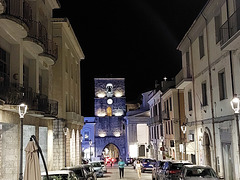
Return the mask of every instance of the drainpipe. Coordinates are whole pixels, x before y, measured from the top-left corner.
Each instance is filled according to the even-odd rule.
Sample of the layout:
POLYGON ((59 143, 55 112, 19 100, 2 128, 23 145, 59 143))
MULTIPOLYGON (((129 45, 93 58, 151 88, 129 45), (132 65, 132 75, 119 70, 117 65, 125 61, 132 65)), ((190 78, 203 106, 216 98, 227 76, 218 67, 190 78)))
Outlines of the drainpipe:
POLYGON ((216 145, 215 128, 215 122, 214 111, 213 94, 212 78, 211 67, 209 55, 209 43, 207 23, 207 19, 202 12, 201 14, 205 21, 206 25, 206 31, 207 47, 207 54, 208 68, 209 76, 210 92, 210 96, 211 110, 212 120, 213 136, 213 140, 214 156, 215 169, 217 172, 217 164, 216 149, 216 145))
POLYGON ((198 141, 198 135, 197 122, 196 107, 196 102, 195 97, 198 97, 196 96, 195 87, 195 80, 193 61, 193 57, 192 42, 191 38, 187 35, 188 40, 189 38, 190 44, 190 48, 191 54, 190 52, 191 59, 190 57, 191 61, 192 77, 192 82, 193 98, 194 96, 193 101, 194 112, 195 126, 195 135, 196 133, 195 142, 195 161, 197 157, 198 159, 198 163, 199 161, 199 153, 198 148, 199 150, 198 141))

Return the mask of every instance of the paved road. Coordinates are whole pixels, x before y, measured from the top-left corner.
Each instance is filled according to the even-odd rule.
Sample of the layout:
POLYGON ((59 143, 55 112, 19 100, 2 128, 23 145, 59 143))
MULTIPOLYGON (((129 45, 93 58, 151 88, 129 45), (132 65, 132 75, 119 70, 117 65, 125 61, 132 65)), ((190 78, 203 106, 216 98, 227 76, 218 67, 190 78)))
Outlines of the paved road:
MULTIPOLYGON (((116 180, 120 179, 119 174, 119 172, 117 164, 113 164, 115 165, 111 167, 108 163, 107 168, 107 173, 105 173, 103 178, 98 178, 98 180, 116 180)), ((126 166, 124 170, 124 178, 122 179, 127 180, 138 180, 137 172, 132 168, 132 166, 128 165, 130 166, 126 166)), ((151 172, 145 172, 147 173, 142 173, 142 175, 141 179, 144 180, 150 180, 152 179, 151 172)))

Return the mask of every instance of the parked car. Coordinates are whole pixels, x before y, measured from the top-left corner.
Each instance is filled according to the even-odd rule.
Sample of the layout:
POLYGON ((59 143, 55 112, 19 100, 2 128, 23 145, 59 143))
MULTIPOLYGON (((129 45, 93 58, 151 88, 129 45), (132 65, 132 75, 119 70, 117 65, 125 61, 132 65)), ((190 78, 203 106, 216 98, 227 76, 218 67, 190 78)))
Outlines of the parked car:
POLYGON ((141 172, 145 173, 143 172, 147 171, 152 171, 154 164, 155 166, 156 160, 154 159, 142 159, 141 161, 142 165, 141 172))
MULTIPOLYGON (((60 170, 58 171, 48 171, 48 174, 49 180, 55 180, 59 179, 64 180, 87 180, 83 178, 78 178, 74 172, 70 170, 60 170)), ((47 180, 46 172, 43 172, 42 174, 41 172, 42 180, 47 180)))
POLYGON ((88 176, 86 177, 91 177, 92 180, 97 180, 97 177, 95 171, 94 173, 94 169, 92 165, 88 164, 84 164, 83 166, 82 164, 83 168, 87 171, 88 176))
POLYGON ((128 165, 133 163, 133 158, 127 158, 126 163, 127 167, 128 165))
POLYGON ((107 169, 104 161, 102 160, 98 161, 100 162, 104 173, 108 172, 107 171, 107 169))
POLYGON ((158 173, 158 180, 166 180, 164 179, 178 180, 180 176, 181 172, 182 169, 184 165, 192 165, 192 163, 187 161, 167 161, 165 162, 164 163, 162 168, 158 173))
POLYGON ((158 175, 158 172, 162 169, 163 165, 166 161, 167 160, 163 160, 159 161, 155 161, 157 162, 155 163, 153 168, 152 171, 152 180, 157 180, 158 178, 157 179, 158 175))
POLYGON ((209 166, 199 165, 185 165, 182 169, 181 175, 180 176, 180 180, 195 180, 202 179, 213 180, 217 180, 219 179, 214 169, 209 166))
POLYGON ((89 163, 93 166, 94 172, 95 172, 97 177, 103 177, 103 171, 102 166, 100 162, 91 162, 89 163))
POLYGON ((160 166, 161 161, 156 161, 156 162, 153 167, 152 170, 152 180, 155 180, 157 176, 157 172, 160 166))
MULTIPOLYGON (((84 165, 86 164, 72 167, 65 167, 61 170, 70 170, 74 172, 79 179, 90 180, 96 180, 94 179, 92 174, 88 172, 84 166, 86 166, 84 165)), ((91 166, 93 173, 94 171, 91 165, 88 166, 91 166)))

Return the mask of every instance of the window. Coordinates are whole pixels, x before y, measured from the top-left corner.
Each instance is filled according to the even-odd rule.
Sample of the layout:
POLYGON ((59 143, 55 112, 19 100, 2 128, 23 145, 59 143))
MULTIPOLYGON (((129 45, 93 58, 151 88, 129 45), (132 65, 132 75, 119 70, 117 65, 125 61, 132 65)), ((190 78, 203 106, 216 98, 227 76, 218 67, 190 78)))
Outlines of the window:
POLYGON ((156 139, 156 126, 154 126, 154 139, 156 139))
POLYGON ((186 64, 187 72, 187 76, 188 78, 191 77, 190 68, 190 57, 189 52, 186 52, 186 64))
POLYGON ((87 131, 88 132, 84 132, 84 139, 85 141, 89 141, 89 132, 87 131))
POLYGON ((173 131, 173 120, 171 120, 171 133, 174 134, 173 131))
POLYGON ((163 136, 163 125, 161 123, 160 128, 160 135, 163 136))
POLYGON ((151 128, 151 139, 153 139, 153 125, 151 128))
POLYGON ((223 100, 227 98, 226 82, 225 74, 225 70, 223 70, 218 73, 219 88, 219 92, 220 100, 223 100))
POLYGON ((145 145, 140 145, 139 148, 139 156, 145 156, 145 145))
POLYGON ((170 111, 172 111, 172 98, 170 97, 169 99, 170 111))
POLYGON ((109 82, 106 86, 107 97, 112 97, 113 95, 113 85, 110 83, 109 82))
POLYGON ((168 134, 168 129, 167 122, 165 122, 165 124, 166 134, 168 134))
POLYGON ((153 108, 154 112, 154 116, 157 116, 157 104, 153 106, 154 110, 153 108))
POLYGON ((157 126, 157 139, 159 139, 159 126, 157 126))
POLYGON ((190 91, 192 90, 188 91, 188 105, 189 111, 192 111, 192 91, 190 91))
POLYGON ((23 65, 23 84, 25 88, 28 88, 29 86, 29 67, 24 64, 23 65))
POLYGON ((9 53, 8 53, 4 50, 0 48, 0 83, 6 85, 10 82, 9 78, 10 72, 10 57, 9 53))
POLYGON ((202 85, 202 105, 204 106, 208 105, 207 100, 207 87, 206 82, 203 82, 202 85))
POLYGON ((220 29, 221 23, 221 18, 220 14, 217 16, 215 16, 215 33, 216 43, 218 43, 221 39, 220 29))
POLYGON ((205 55, 204 50, 204 39, 203 35, 201 36, 199 36, 199 47, 200 59, 205 55))
POLYGON ((170 126, 170 121, 168 121, 168 126, 169 130, 168 128, 168 133, 171 134, 171 126, 170 128, 171 124, 170 126))

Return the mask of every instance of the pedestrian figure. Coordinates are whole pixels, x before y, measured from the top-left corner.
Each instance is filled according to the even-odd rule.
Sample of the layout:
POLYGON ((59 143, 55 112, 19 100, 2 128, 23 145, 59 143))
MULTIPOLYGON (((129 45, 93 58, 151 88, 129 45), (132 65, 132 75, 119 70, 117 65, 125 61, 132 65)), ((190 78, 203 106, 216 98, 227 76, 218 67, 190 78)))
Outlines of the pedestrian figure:
POLYGON ((139 180, 141 177, 141 171, 142 165, 139 160, 138 162, 137 160, 136 167, 136 168, 139 180))
POLYGON ((123 178, 124 178, 124 169, 125 163, 120 157, 120 161, 118 163, 119 169, 120 179, 123 178))

